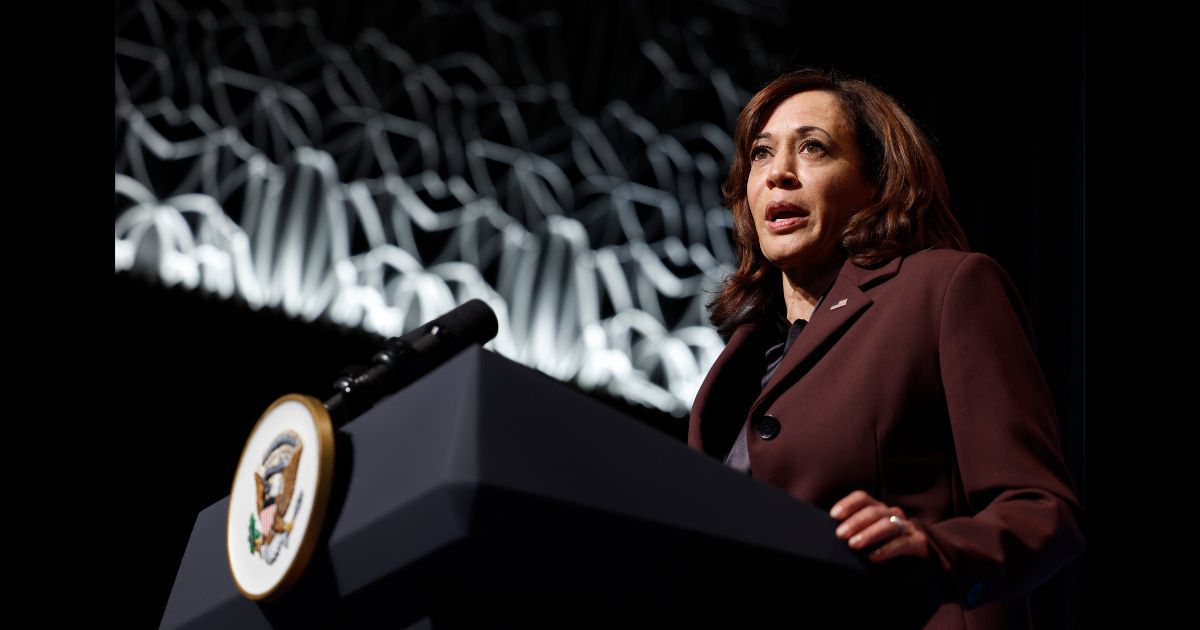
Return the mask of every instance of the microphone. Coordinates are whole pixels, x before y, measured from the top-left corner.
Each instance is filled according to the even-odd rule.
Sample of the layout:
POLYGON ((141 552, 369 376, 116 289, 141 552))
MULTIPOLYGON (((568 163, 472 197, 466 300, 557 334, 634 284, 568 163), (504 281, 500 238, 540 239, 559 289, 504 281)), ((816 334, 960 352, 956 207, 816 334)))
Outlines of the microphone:
POLYGON ((399 390, 440 365, 459 352, 472 345, 486 343, 498 333, 498 322, 493 310, 479 299, 473 299, 447 313, 399 337, 389 338, 382 349, 374 355, 371 367, 347 366, 333 385, 334 395, 324 403, 334 421, 335 426, 343 425, 372 407, 381 399, 399 390))

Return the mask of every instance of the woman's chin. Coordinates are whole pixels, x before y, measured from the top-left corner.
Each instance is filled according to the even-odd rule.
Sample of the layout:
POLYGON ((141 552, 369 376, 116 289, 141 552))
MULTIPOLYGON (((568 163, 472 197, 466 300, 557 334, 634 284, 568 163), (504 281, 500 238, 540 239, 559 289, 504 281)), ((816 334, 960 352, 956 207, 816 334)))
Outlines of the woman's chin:
POLYGON ((775 268, 784 269, 789 267, 802 266, 813 263, 815 259, 819 257, 808 247, 769 247, 763 249, 764 256, 775 268))
POLYGON ((784 250, 776 250, 768 249, 763 251, 764 256, 771 265, 786 274, 790 274, 794 272, 811 272, 815 269, 823 269, 839 262, 838 247, 832 247, 822 252, 815 252, 809 247, 784 250))

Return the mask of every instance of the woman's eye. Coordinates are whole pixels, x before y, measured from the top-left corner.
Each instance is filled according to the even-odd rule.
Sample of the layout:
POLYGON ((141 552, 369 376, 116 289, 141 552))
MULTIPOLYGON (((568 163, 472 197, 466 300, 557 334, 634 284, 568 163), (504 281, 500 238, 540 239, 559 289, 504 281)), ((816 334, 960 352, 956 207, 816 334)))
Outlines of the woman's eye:
POLYGON ((823 144, 818 141, 814 140, 810 140, 801 146, 801 152, 806 152, 810 148, 816 148, 817 152, 823 152, 825 149, 823 144))
POLYGON ((758 146, 751 149, 750 158, 753 161, 761 159, 769 154, 767 148, 763 146, 758 146))

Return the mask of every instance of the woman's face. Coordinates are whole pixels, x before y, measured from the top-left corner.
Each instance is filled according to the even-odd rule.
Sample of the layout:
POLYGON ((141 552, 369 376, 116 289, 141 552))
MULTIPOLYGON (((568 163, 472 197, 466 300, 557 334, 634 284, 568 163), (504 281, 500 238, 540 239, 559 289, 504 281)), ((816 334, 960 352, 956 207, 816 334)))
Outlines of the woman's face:
POLYGON ((781 270, 821 270, 835 259, 842 228, 855 211, 867 205, 875 195, 874 187, 861 172, 861 158, 853 127, 836 96, 829 91, 807 91, 793 95, 779 104, 752 143, 750 171, 747 184, 747 198, 763 255, 781 270))

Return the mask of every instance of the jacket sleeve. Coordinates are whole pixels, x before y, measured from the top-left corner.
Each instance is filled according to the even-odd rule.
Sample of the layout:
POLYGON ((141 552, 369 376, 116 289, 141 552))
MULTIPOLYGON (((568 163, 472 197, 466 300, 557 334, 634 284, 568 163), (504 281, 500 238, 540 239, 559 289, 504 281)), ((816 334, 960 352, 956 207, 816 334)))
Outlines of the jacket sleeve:
POLYGON ((939 328, 939 364, 962 490, 967 503, 958 510, 971 514, 934 522, 912 519, 929 539, 930 560, 940 572, 944 599, 953 599, 968 608, 1023 595, 1040 585, 1083 550, 1082 511, 1061 452, 1053 400, 1032 348, 1029 321, 1014 285, 995 259, 975 252, 964 257, 950 277, 943 299, 939 328))

